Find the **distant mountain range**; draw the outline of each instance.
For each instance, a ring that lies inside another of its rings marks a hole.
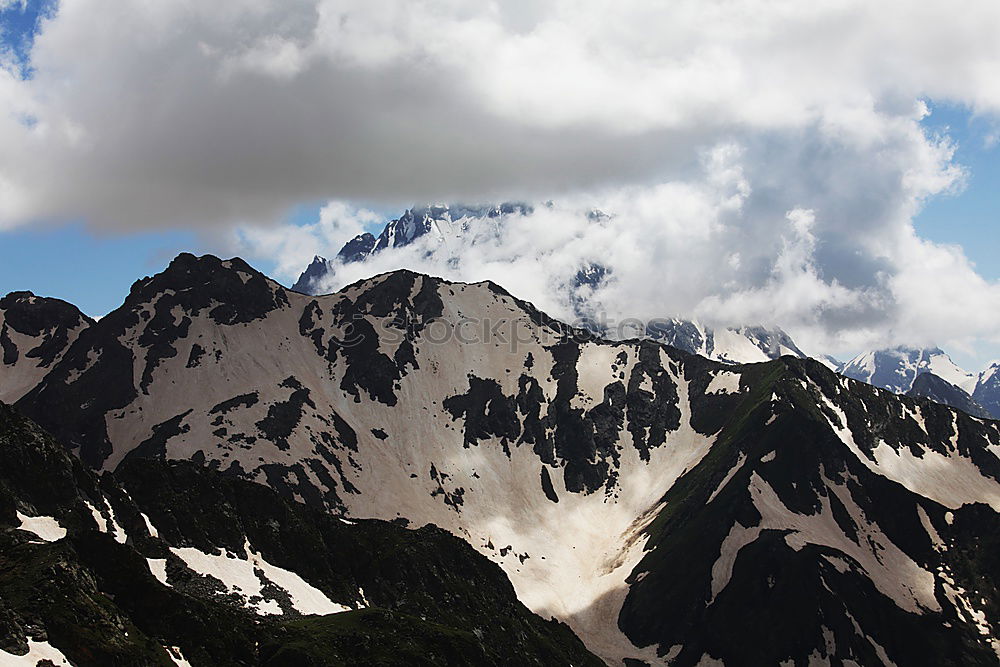
[[[911,389],[918,374],[931,373],[971,394],[977,383],[977,376],[958,367],[947,354],[937,348],[924,349],[904,347],[862,353],[844,364],[838,371],[846,376],[888,389],[896,393],[905,393]]]
[[[407,271],[381,274],[320,297],[287,290],[241,261],[184,254],[160,274],[136,281],[122,306],[97,321],[73,322],[68,309],[21,295],[13,312],[34,311],[34,335],[19,321],[16,359],[0,367],[0,388],[15,404],[0,410],[0,656],[54,656],[76,664],[307,665],[347,664],[676,665],[883,664],[996,665],[1000,616],[1000,428],[925,398],[899,395],[838,375],[820,362],[789,355],[755,364],[720,363],[649,339],[607,340],[555,320],[491,282],[461,284]],[[464,321],[515,322],[517,336],[461,331]],[[789,342],[748,329],[743,333],[778,354]],[[43,369],[20,352],[36,350],[58,340]],[[25,389],[28,372],[41,377]]]
[[[938,348],[919,348],[900,347],[863,353],[835,369],[843,375],[899,393],[926,397],[966,411],[973,415],[1000,418],[1000,378],[995,377],[1000,364],[994,363],[984,371],[974,374],[958,367],[947,354]]]

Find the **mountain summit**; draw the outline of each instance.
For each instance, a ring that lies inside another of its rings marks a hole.
[[[386,250],[405,247],[424,237],[432,237],[435,244],[447,245],[451,241],[487,231],[497,232],[495,225],[491,230],[486,223],[498,224],[503,216],[531,214],[532,207],[524,203],[506,202],[501,204],[476,206],[436,204],[408,209],[398,218],[387,222],[378,238],[366,231],[347,242],[337,254],[333,262],[317,255],[291,288],[296,291],[311,295],[322,293],[330,282],[338,264],[362,262],[374,255]]]

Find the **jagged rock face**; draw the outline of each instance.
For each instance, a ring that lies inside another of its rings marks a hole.
[[[900,394],[905,393],[910,390],[917,376],[924,373],[933,373],[948,382],[957,386],[968,393],[972,392],[976,383],[976,376],[961,369],[941,350],[937,348],[920,349],[903,347],[893,349],[881,350],[862,353],[844,364],[839,372],[848,377]]]
[[[482,222],[498,219],[506,215],[525,215],[531,212],[531,207],[523,203],[508,202],[497,205],[483,206],[447,205],[442,204],[408,209],[399,219],[389,222],[385,227],[366,256],[391,248],[409,245],[422,236],[433,233],[442,238],[468,233],[472,226],[480,227]],[[345,246],[348,254],[357,257],[357,252],[353,253]],[[362,257],[351,261],[360,261]]]
[[[990,412],[971,397],[967,392],[932,373],[922,373],[916,377],[911,388],[907,393],[908,396],[926,398],[935,402],[950,406],[963,411],[973,416],[987,419],[991,418]]]
[[[789,359],[744,366],[715,363],[651,341],[607,342],[566,327],[489,283],[462,285],[401,271],[357,283],[336,294],[315,298],[283,290],[239,262],[183,256],[75,342],[47,379],[19,402],[19,407],[68,441],[89,465],[111,470],[141,458],[186,459],[270,486],[283,495],[354,518],[398,519],[444,527],[502,566],[521,600],[535,612],[567,622],[593,651],[614,665],[625,659],[693,666],[707,656],[738,664],[806,663],[811,657],[868,664],[884,658],[911,665],[915,656],[932,656],[934,664],[994,664],[998,615],[996,525],[1000,499],[1000,433],[997,426],[922,400],[899,397],[835,375],[818,362]],[[73,415],[79,395],[95,397]]]
[[[1000,418],[1000,374],[996,371],[1000,370],[1000,363],[993,363],[979,375],[972,396],[975,401],[981,405],[995,418]]]
[[[38,383],[60,358],[69,346],[93,321],[69,303],[53,298],[38,297],[30,292],[13,292],[0,299],[0,401],[13,402]]]
[[[373,255],[389,249],[405,247],[426,236],[431,235],[441,242],[459,237],[495,233],[497,221],[507,215],[529,215],[533,209],[525,203],[506,202],[498,205],[481,206],[451,205],[441,204],[407,209],[400,218],[387,222],[378,238],[367,231],[355,237],[343,246],[333,261],[316,256],[291,288],[295,291],[312,295],[325,293],[338,264],[362,262]]]
[[[325,276],[329,270],[328,261],[324,258],[317,255],[302,273],[297,280],[291,287],[292,290],[298,292],[306,294],[311,294],[315,292],[314,285]]]
[[[0,664],[17,656],[44,657],[80,666],[118,664],[170,665],[180,658],[193,665],[267,665],[432,664],[599,665],[567,627],[536,617],[518,602],[503,571],[455,537],[432,525],[415,531],[381,521],[347,521],[278,497],[272,490],[190,464],[137,459],[98,479],[28,421],[0,403]]]
[[[346,243],[337,255],[337,259],[343,262],[354,262],[363,261],[373,250],[376,244],[376,239],[372,234],[365,232]]]

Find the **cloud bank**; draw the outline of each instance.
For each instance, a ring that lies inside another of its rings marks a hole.
[[[921,125],[930,100],[961,104],[984,116],[1000,112],[1000,5],[990,0],[961,2],[733,0],[521,2],[294,0],[246,0],[222,3],[63,0],[33,41],[29,78],[8,62],[0,72],[0,228],[73,219],[110,231],[186,226],[217,237],[241,226],[240,248],[277,260],[279,270],[289,276],[317,250],[327,252],[371,220],[371,214],[343,202],[364,200],[390,206],[430,201],[555,200],[526,221],[529,232],[465,254],[434,272],[496,280],[544,304],[549,285],[592,256],[612,266],[616,277],[599,297],[635,315],[690,314],[710,319],[777,322],[797,334],[840,349],[873,342],[994,340],[1000,327],[998,287],[981,279],[959,249],[932,244],[915,236],[911,221],[925,199],[961,188],[963,176],[947,137],[929,135]],[[287,229],[272,224],[298,204],[334,200],[314,226]],[[610,220],[587,226],[581,210],[607,210]]]
[[[839,1],[684,1],[660,4],[638,1],[511,2],[298,0],[240,0],[225,3],[62,0],[55,15],[44,20],[31,52],[32,76],[25,81],[8,68],[0,80],[5,109],[0,122],[0,223],[7,226],[39,219],[84,218],[96,226],[205,225],[272,220],[300,202],[332,198],[404,202],[509,195],[542,197],[599,186],[661,183],[691,173],[699,150],[723,140],[778,136],[830,153],[867,145],[871,153],[901,149],[898,125],[916,120],[920,98],[950,99],[989,113],[999,109],[1000,7],[995,2],[933,3]]]
[[[801,159],[787,164],[771,162],[766,177],[754,178],[748,170],[760,157],[734,144],[724,144],[702,153],[697,173],[686,179],[653,186],[621,187],[553,202],[536,202],[532,214],[506,216],[501,224],[474,220],[466,231],[441,239],[430,233],[414,244],[378,253],[363,263],[339,265],[324,290],[332,291],[373,274],[402,267],[465,281],[493,280],[552,314],[572,321],[578,310],[570,289],[578,271],[594,264],[610,269],[610,278],[594,291],[582,291],[587,311],[618,322],[626,318],[693,317],[712,325],[764,324],[781,326],[812,352],[850,353],[862,348],[904,343],[969,345],[976,337],[989,337],[1000,325],[1000,318],[982,309],[983,303],[1000,303],[1000,289],[978,277],[958,248],[936,245],[917,238],[900,207],[913,206],[927,191],[928,183],[908,180],[855,203],[842,201],[838,191],[819,192],[809,199],[818,208],[806,209],[796,205],[801,194],[783,185],[798,178],[830,174],[829,159]],[[344,242],[378,217],[370,211],[331,201],[314,224],[301,227],[242,228],[232,248],[241,254],[276,260],[278,276],[291,283],[316,252],[332,258]],[[841,160],[845,162],[835,176],[863,190],[895,167],[871,162],[867,153]],[[942,172],[936,190],[961,176],[948,165],[949,149],[944,144],[924,156]],[[886,215],[901,215],[893,224]],[[597,207],[606,215],[591,215]]]

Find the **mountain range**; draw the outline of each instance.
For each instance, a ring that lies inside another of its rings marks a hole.
[[[749,364],[715,361],[648,338],[608,340],[557,321],[492,282],[463,284],[406,271],[388,272],[318,297],[286,289],[243,262],[182,254],[160,274],[136,281],[122,306],[94,323],[67,305],[20,293],[0,315],[15,350],[0,367],[0,391],[14,407],[0,410],[0,650],[78,664],[499,664],[647,665],[876,664],[995,665],[1000,653],[995,627],[1000,623],[1000,427],[921,396],[902,396],[837,374],[821,362],[790,354]],[[777,354],[788,344],[763,337]]]
[[[966,411],[973,415],[1000,418],[1000,379],[994,377],[1000,365],[994,362],[985,370],[977,374],[971,373],[957,366],[945,352],[938,348],[920,348],[899,347],[863,353],[835,369],[843,375],[899,393],[906,393],[926,397]]]
[[[316,255],[292,286],[291,290],[310,295],[324,294],[337,284],[338,266],[363,263],[380,253],[424,242],[424,254],[442,253],[441,264],[465,246],[474,246],[485,239],[496,240],[509,219],[531,214],[533,208],[525,203],[508,202],[500,204],[475,206],[439,204],[408,209],[398,218],[387,222],[378,237],[366,232],[347,242],[332,261]],[[585,296],[613,277],[611,271],[598,263],[584,262],[567,286],[578,323],[604,337],[617,338],[642,337],[660,341],[693,354],[728,363],[749,363],[774,359],[784,355],[807,357],[787,333],[775,326],[710,327],[691,319],[657,318],[623,330],[609,328],[597,322]],[[961,369],[939,348],[898,347],[862,352],[845,363],[825,354],[816,357],[835,372],[901,394],[914,391],[963,410],[967,408],[1000,418],[1000,380],[992,381],[999,363],[977,375]],[[942,384],[932,396],[919,387],[914,390],[915,378],[928,372],[953,387],[945,391]],[[605,215],[597,210],[589,213],[592,220],[599,220]]]

